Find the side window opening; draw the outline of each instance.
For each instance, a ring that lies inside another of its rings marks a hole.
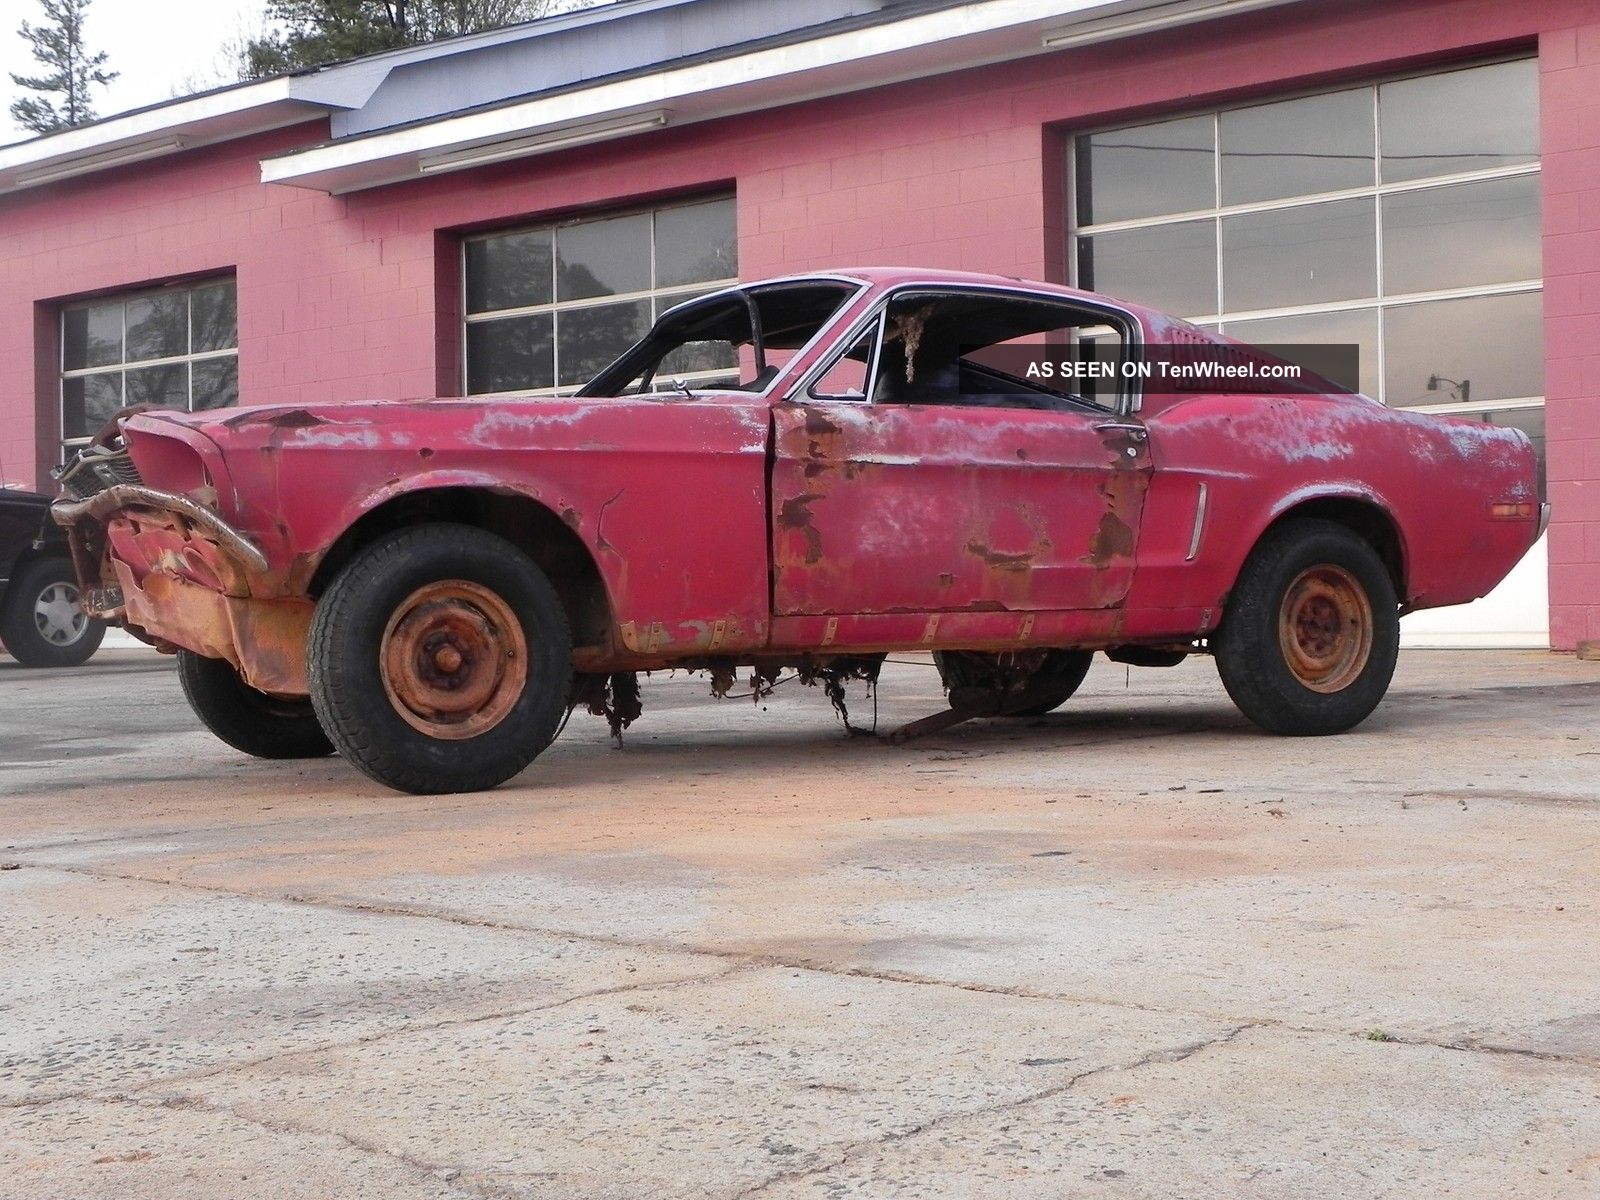
[[[855,401],[864,401],[867,397],[871,368],[878,344],[881,317],[859,335],[845,352],[830,365],[810,386],[809,395],[815,399]]]
[[[1115,369],[1126,347],[1126,333],[1103,312],[1045,298],[973,292],[949,293],[918,292],[897,294],[886,306],[871,395],[875,403],[1019,408],[1050,411],[1111,411],[1116,409],[1122,388]],[[1101,375],[1063,380],[1038,368],[1039,363],[1058,364],[1091,355],[1109,368]]]
[[[661,318],[647,336],[596,376],[576,394],[587,397],[632,395],[668,391],[681,385],[696,391],[709,390],[760,392],[767,388],[794,356],[803,350],[855,291],[851,284],[829,280],[807,280],[718,293],[681,306]]]

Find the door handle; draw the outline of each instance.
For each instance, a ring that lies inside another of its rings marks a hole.
[[[1094,430],[1099,433],[1117,432],[1125,434],[1131,441],[1142,442],[1147,440],[1148,434],[1146,427],[1141,424],[1126,422],[1106,422],[1094,426]]]

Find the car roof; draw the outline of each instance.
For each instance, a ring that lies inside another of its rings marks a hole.
[[[796,273],[740,283],[739,288],[783,282],[823,279],[843,279],[856,281],[878,290],[919,285],[1016,289],[1112,306],[1142,318],[1155,317],[1170,321],[1171,317],[1157,311],[1102,294],[1054,283],[993,273],[897,266],[857,266]]]

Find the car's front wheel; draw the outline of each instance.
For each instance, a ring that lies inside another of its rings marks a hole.
[[[470,526],[438,523],[397,531],[364,548],[339,574],[318,601],[310,636],[310,688],[315,710],[339,751],[372,779],[398,790],[421,794],[485,790],[517,774],[552,741],[566,708],[571,678],[571,637],[560,599],[541,569],[506,539]]]
[[[335,749],[319,723],[309,700],[276,697],[249,687],[229,662],[186,651],[178,652],[178,675],[185,697],[198,718],[220,740],[245,754],[264,759],[296,759],[324,757]]]
[[[1214,649],[1221,678],[1231,698],[1249,719],[1270,732],[1296,736],[1332,734],[1348,730],[1369,716],[1386,693],[1396,664],[1399,640],[1399,605],[1388,569],[1371,545],[1346,527],[1322,520],[1297,519],[1272,529],[1252,553],[1235,584]]]
[[[27,667],[64,667],[80,665],[96,652],[105,634],[105,624],[88,618],[82,610],[79,591],[70,562],[62,557],[47,557],[28,563],[10,583],[0,615],[0,641],[18,662]]]

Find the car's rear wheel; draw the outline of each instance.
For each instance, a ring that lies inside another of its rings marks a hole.
[[[199,720],[224,743],[246,754],[263,759],[297,759],[322,757],[333,753],[333,744],[321,727],[309,700],[275,697],[249,687],[229,662],[181,650],[178,655],[178,676],[185,696]]]
[[[399,790],[420,794],[485,790],[515,775],[552,741],[564,713],[571,680],[571,640],[562,604],[544,573],[523,553],[502,537],[465,525],[431,524],[395,532],[366,547],[340,573],[318,601],[310,635],[310,686],[314,707],[339,751],[374,780]]]
[[[1093,661],[1093,651],[1051,650],[1042,652],[988,653],[965,651],[936,651],[933,656],[946,690],[954,703],[959,693],[986,692],[1002,696],[1026,690],[1034,699],[1020,708],[1008,708],[999,715],[1015,718],[1031,718],[1045,715],[1064,704],[1080,687]]]
[[[1251,721],[1274,733],[1301,736],[1340,733],[1362,722],[1384,697],[1394,672],[1399,642],[1399,607],[1388,569],[1369,543],[1345,527],[1321,520],[1293,520],[1271,531],[1249,557],[1234,588],[1214,647],[1220,675],[1231,698]]]
[[[46,557],[26,564],[10,584],[0,616],[0,641],[18,662],[27,667],[64,667],[80,665],[95,653],[104,637],[105,625],[84,615],[71,563],[62,557]]]

